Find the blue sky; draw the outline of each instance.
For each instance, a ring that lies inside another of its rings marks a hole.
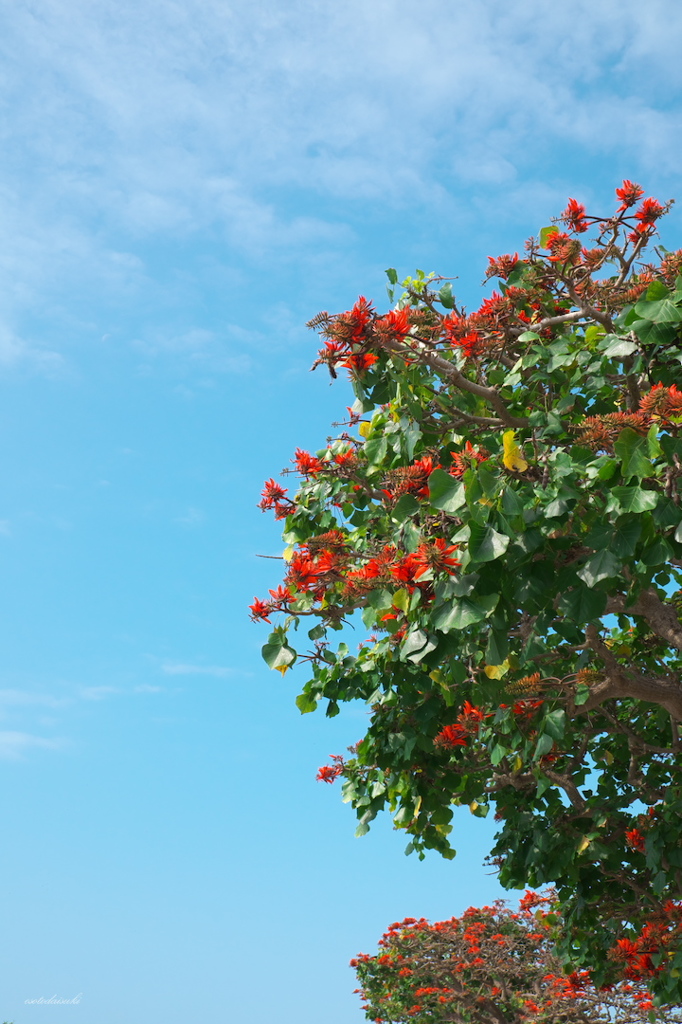
[[[255,508],[263,481],[287,465],[295,447],[318,448],[350,400],[347,386],[308,372],[316,342],[303,325],[318,309],[343,310],[361,293],[383,303],[385,267],[457,275],[456,292],[469,305],[477,302],[487,256],[515,250],[574,197],[598,212],[611,210],[613,189],[629,176],[661,200],[681,195],[682,8],[672,0],[468,2],[269,0],[245,5],[226,0],[16,0],[2,14],[0,216],[3,240],[0,256],[0,632],[0,723],[2,928],[0,1018],[23,1024],[185,1024],[186,1020],[264,1024],[359,1024],[362,1020],[348,959],[372,947],[388,922],[405,915],[445,917],[500,894],[482,863],[493,826],[461,814],[459,856],[453,863],[403,857],[404,839],[383,822],[359,841],[337,790],[314,782],[316,767],[360,737],[364,712],[351,708],[334,720],[300,715],[292,702],[305,678],[302,668],[282,679],[259,661],[266,630],[248,622],[246,605],[278,582],[276,564],[255,555],[281,553],[277,525]],[[680,246],[680,212],[676,207],[662,230],[669,247]],[[81,1001],[60,1007],[25,1002],[55,995]]]

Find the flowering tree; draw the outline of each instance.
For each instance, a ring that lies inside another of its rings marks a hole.
[[[344,432],[315,454],[297,450],[293,466],[300,479],[294,491],[269,479],[260,506],[284,521],[286,573],[282,584],[250,607],[255,620],[281,615],[262,651],[268,664],[283,674],[298,660],[306,662],[311,675],[296,703],[304,714],[323,702],[330,717],[344,701],[366,701],[369,729],[347,760],[337,756],[319,777],[344,779],[344,797],[358,811],[360,835],[383,807],[409,836],[408,852],[434,849],[449,858],[453,805],[466,805],[480,817],[493,805],[500,827],[491,856],[506,887],[554,883],[563,908],[564,956],[593,969],[598,984],[613,975],[616,963],[608,955],[622,939],[639,958],[645,925],[652,987],[665,1001],[682,999],[682,784],[680,780],[682,545],[682,389],[682,253],[652,247],[657,221],[669,209],[626,180],[610,216],[592,216],[575,200],[519,254],[491,258],[487,274],[501,284],[472,314],[456,302],[450,282],[417,272],[391,311],[381,314],[364,297],[341,315],[320,314],[311,323],[325,339],[315,365],[349,372],[356,397]],[[354,654],[333,633],[361,619],[368,634]],[[296,631],[311,618],[302,650]],[[389,270],[391,300],[398,275]]]
[[[363,953],[350,962],[358,974],[362,1003],[368,1020],[390,1024],[557,1024],[641,1024],[654,1020],[671,1024],[682,1020],[681,1009],[656,1010],[650,992],[637,976],[601,991],[592,984],[588,971],[581,970],[565,975],[553,950],[551,933],[557,917],[543,908],[550,900],[528,892],[521,901],[518,913],[510,911],[502,902],[480,908],[470,908],[460,917],[431,924],[424,919],[409,918],[391,925],[379,942],[380,951],[374,957]]]

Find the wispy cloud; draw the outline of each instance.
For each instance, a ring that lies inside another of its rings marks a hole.
[[[549,187],[564,201],[565,189],[584,157],[617,155],[628,174],[673,179],[682,155],[682,113],[671,99],[682,83],[678,54],[682,9],[666,0],[601,0],[548,6],[544,0],[521,0],[511,7],[502,0],[423,1],[418,20],[410,7],[395,0],[322,5],[313,0],[266,0],[257,6],[226,4],[220,0],[119,0],[113,30],[110,0],[41,0],[40,4],[16,3],[2,30],[5,117],[0,133],[5,159],[0,184],[0,226],[10,243],[0,256],[0,367],[27,360],[51,373],[63,356],[61,339],[48,347],[36,345],[23,322],[30,316],[88,331],[94,300],[105,310],[125,302],[172,307],[176,291],[199,295],[207,263],[164,281],[151,265],[149,243],[180,247],[198,239],[213,252],[215,265],[230,264],[229,283],[239,295],[272,260],[319,267],[355,244],[354,218],[422,210],[461,226],[471,214],[515,217],[514,190],[522,180],[526,202],[543,204]],[[150,358],[183,360],[193,372],[244,372],[250,358],[234,330],[222,333],[197,322],[138,342]]]
[[[185,663],[171,662],[166,662],[161,666],[161,670],[164,674],[171,675],[203,675],[224,678],[235,674],[235,670],[224,666],[210,666]]]
[[[195,528],[203,524],[206,518],[204,513],[202,510],[195,507],[189,507],[182,515],[175,517],[174,522],[185,527]]]
[[[0,758],[8,760],[18,760],[23,759],[27,752],[37,749],[58,750],[64,746],[64,739],[50,739],[19,731],[0,731]]]
[[[79,695],[82,699],[92,701],[98,701],[103,700],[111,696],[119,694],[123,691],[118,687],[109,685],[97,685],[95,686],[82,687],[79,691]]]
[[[73,702],[69,697],[57,697],[53,695],[45,693],[39,693],[21,690],[14,688],[0,689],[0,707],[42,706],[46,707],[55,708],[62,707]]]

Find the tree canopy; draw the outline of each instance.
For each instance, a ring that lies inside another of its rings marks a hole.
[[[528,241],[524,253],[490,258],[486,276],[500,283],[471,313],[454,296],[451,281],[418,272],[394,295],[399,275],[388,270],[391,309],[382,314],[363,296],[346,313],[321,313],[310,322],[324,340],[314,365],[349,372],[356,399],[340,434],[315,453],[296,450],[294,489],[267,480],[260,505],[283,521],[286,567],[283,583],[250,607],[256,621],[281,616],[263,649],[265,661],[283,674],[301,660],[311,675],[296,703],[303,714],[322,706],[333,717],[342,702],[364,700],[369,712],[367,733],[350,753],[320,770],[320,778],[343,777],[343,792],[358,814],[360,835],[384,807],[409,838],[407,852],[433,849],[450,858],[453,805],[466,805],[479,817],[493,808],[499,827],[491,857],[506,888],[554,884],[562,907],[563,955],[602,983],[615,976],[618,963],[608,956],[625,939],[637,958],[646,925],[652,988],[663,1001],[682,1001],[682,783],[680,779],[682,547],[682,389],[682,253],[654,245],[659,220],[669,208],[625,180],[612,215],[591,215],[573,198],[557,220]],[[334,633],[361,620],[366,636],[354,652]]]
[[[566,975],[553,949],[552,934],[557,922],[552,897],[527,892],[515,912],[501,902],[479,908],[471,907],[460,916],[430,924],[427,920],[410,918],[391,924],[380,940],[377,955],[360,954],[352,962],[362,988],[358,989],[367,1018],[378,1024],[579,1024],[643,1024],[652,1020],[670,1024],[682,1020],[680,1009],[657,1010],[638,972],[630,968],[626,979],[599,991],[585,969]]]

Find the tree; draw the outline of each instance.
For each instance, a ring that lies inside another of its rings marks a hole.
[[[598,985],[615,975],[609,952],[626,940],[636,952],[645,926],[655,924],[658,946],[649,932],[653,990],[665,1001],[682,1000],[682,785],[680,776],[682,549],[682,389],[682,252],[652,247],[657,221],[669,209],[628,180],[616,192],[619,205],[611,217],[592,216],[572,198],[556,223],[528,241],[525,253],[490,258],[487,274],[500,285],[470,314],[456,301],[449,281],[419,272],[405,281],[398,304],[382,315],[362,296],[350,311],[311,320],[325,341],[314,365],[348,369],[356,398],[343,432],[314,455],[298,449],[293,469],[301,478],[294,495],[274,480],[267,481],[260,506],[284,521],[286,571],[283,583],[250,607],[254,620],[282,613],[263,650],[266,662],[283,674],[299,659],[312,673],[296,703],[304,714],[324,700],[329,717],[346,701],[365,700],[371,713],[367,732],[348,757],[321,770],[321,778],[344,778],[344,797],[358,813],[360,835],[384,807],[410,839],[407,852],[434,849],[449,858],[453,805],[466,805],[479,817],[494,806],[500,827],[491,856],[506,888],[555,884],[562,909],[564,957],[592,971]],[[353,655],[345,642],[331,643],[334,632],[361,621],[370,635]],[[310,617],[309,649],[297,654],[294,634]],[[581,244],[588,229],[596,235],[591,249]],[[391,302],[398,274],[388,270]]]
[[[478,909],[471,907],[462,916],[431,924],[424,919],[408,918],[390,925],[379,942],[379,952],[373,956],[361,954],[351,962],[361,986],[359,992],[367,1018],[379,1024],[529,1024],[641,1024],[653,1020],[672,1024],[682,1019],[682,1010],[671,1008],[656,1012],[650,993],[637,974],[603,991],[595,988],[586,970],[564,974],[552,946],[552,932],[557,916],[544,908],[552,899],[528,892],[514,913],[501,902]]]

